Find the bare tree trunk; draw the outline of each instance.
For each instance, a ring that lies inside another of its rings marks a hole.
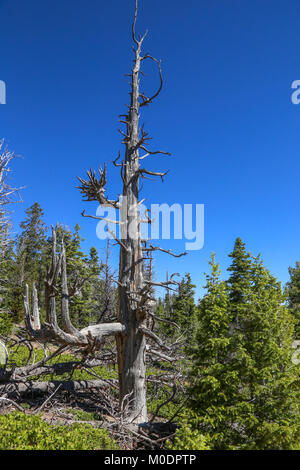
[[[153,251],[162,251],[170,255],[178,257],[184,254],[176,255],[170,251],[152,245],[141,239],[140,223],[152,223],[148,213],[141,219],[140,212],[139,187],[141,179],[150,176],[157,176],[163,179],[166,173],[154,172],[140,167],[140,162],[149,156],[158,154],[171,155],[167,152],[147,150],[146,143],[150,139],[142,126],[139,126],[140,108],[149,104],[159,95],[163,83],[160,62],[149,54],[141,55],[141,48],[147,33],[137,39],[135,33],[138,6],[135,0],[135,13],[132,28],[132,37],[135,45],[134,50],[135,55],[133,68],[130,75],[131,79],[130,105],[127,113],[121,121],[126,127],[126,132],[120,131],[124,138],[125,154],[123,161],[119,162],[120,154],[113,164],[120,167],[123,184],[123,196],[121,200],[110,200],[105,196],[106,186],[106,164],[100,171],[100,179],[97,178],[92,170],[87,172],[88,180],[78,178],[81,184],[80,191],[88,201],[98,201],[100,205],[107,206],[120,210],[121,216],[119,223],[121,231],[120,240],[113,231],[108,230],[120,247],[119,278],[117,282],[119,291],[118,322],[94,325],[78,331],[72,324],[69,314],[69,293],[67,283],[65,250],[63,245],[59,256],[56,252],[56,235],[53,229],[52,265],[47,274],[46,285],[46,325],[40,326],[36,291],[34,290],[31,315],[27,285],[24,300],[27,328],[32,336],[45,341],[54,341],[64,345],[76,345],[91,352],[102,347],[105,336],[116,336],[119,374],[120,408],[128,413],[126,417],[130,422],[141,423],[147,421],[146,391],[146,354],[154,354],[163,360],[172,361],[170,357],[146,345],[146,338],[163,349],[169,350],[156,334],[148,328],[149,316],[153,320],[155,316],[152,311],[153,305],[153,285],[168,288],[176,283],[172,278],[166,282],[156,283],[144,278],[144,260],[152,256]],[[151,98],[140,92],[140,75],[142,62],[148,59],[158,65],[160,84],[157,92]],[[57,291],[56,283],[61,275],[62,293],[61,307],[64,331],[57,324],[55,298]],[[81,214],[110,223],[107,218]],[[139,155],[142,149],[144,155]]]
[[[146,371],[145,360],[146,342],[144,334],[139,330],[139,326],[145,326],[145,313],[138,310],[138,305],[135,299],[134,293],[139,292],[144,288],[143,275],[143,258],[141,244],[139,208],[139,145],[139,77],[141,62],[141,47],[142,41],[136,43],[135,59],[131,77],[131,99],[129,111],[126,120],[127,134],[125,138],[126,151],[125,156],[123,194],[125,201],[125,206],[123,216],[127,222],[123,232],[124,247],[120,248],[119,302],[119,322],[127,326],[125,334],[117,338],[119,366],[120,400],[124,400],[126,396],[131,404],[132,417],[137,422],[147,421],[146,394]]]
[[[179,256],[159,247],[147,246],[147,242],[141,240],[140,223],[152,223],[147,213],[143,220],[140,216],[140,180],[149,176],[157,176],[163,179],[166,173],[153,172],[141,167],[140,162],[149,156],[158,154],[171,155],[167,152],[149,150],[146,146],[150,137],[139,124],[140,118],[140,108],[149,105],[159,95],[163,84],[160,61],[148,54],[141,55],[142,45],[147,33],[137,39],[135,29],[139,2],[135,1],[135,12],[132,27],[132,38],[135,45],[134,50],[134,64],[130,75],[131,80],[130,103],[127,114],[121,115],[121,121],[126,127],[126,132],[120,131],[124,138],[125,154],[123,161],[119,164],[120,153],[113,165],[120,167],[123,184],[123,195],[122,200],[110,200],[104,195],[106,182],[106,166],[100,172],[100,180],[96,179],[94,171],[88,172],[89,181],[78,178],[82,184],[79,189],[89,201],[97,200],[100,204],[120,209],[121,215],[120,227],[121,231],[121,241],[117,238],[113,232],[109,231],[120,247],[119,277],[118,282],[119,295],[118,322],[124,326],[124,331],[116,336],[118,355],[120,402],[126,401],[126,409],[130,411],[130,419],[137,423],[145,422],[147,418],[146,393],[146,337],[164,347],[162,341],[152,332],[147,327],[148,319],[153,307],[153,297],[152,288],[155,283],[145,279],[143,274],[144,260],[154,251],[160,250],[174,256]],[[160,82],[159,88],[153,96],[148,97],[140,91],[140,80],[141,66],[144,60],[151,60],[158,66]],[[168,288],[169,284],[175,284],[175,280],[165,283],[155,284]],[[139,155],[142,149],[144,155]],[[97,217],[103,220],[110,221],[104,218]]]

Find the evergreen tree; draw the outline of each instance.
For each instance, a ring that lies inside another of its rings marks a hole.
[[[94,317],[96,323],[116,321],[117,317],[118,291],[114,281],[115,276],[111,268],[110,263],[110,240],[108,239],[106,243],[106,250],[105,263],[101,263],[100,281],[97,284],[96,289],[94,289],[93,299],[94,307]]]
[[[220,280],[220,270],[213,257],[211,262],[212,272],[207,278],[207,293],[201,301],[199,308],[199,327],[196,334],[196,345],[191,355],[193,363],[190,374],[190,385],[189,389],[190,405],[194,415],[193,421],[194,427],[204,435],[208,434],[214,449],[295,449],[300,443],[299,410],[298,406],[299,394],[296,386],[299,374],[291,362],[293,322],[285,306],[281,286],[263,265],[259,257],[254,259],[247,253],[243,242],[237,238],[233,252],[229,255],[233,260],[229,270],[231,274],[227,283]]]
[[[99,314],[97,307],[97,296],[101,288],[100,274],[102,270],[102,264],[99,260],[99,256],[95,247],[91,247],[90,252],[88,257],[82,250],[81,244],[84,240],[80,234],[80,226],[76,223],[73,234],[70,229],[61,225],[56,228],[58,251],[63,240],[65,246],[66,254],[67,269],[69,294],[71,299],[70,306],[70,314],[74,326],[80,329],[89,324],[95,323],[97,315]],[[58,294],[57,299],[57,314],[58,320],[60,323],[60,300]],[[52,236],[48,240],[48,255],[49,261],[51,256]]]
[[[229,292],[232,308],[233,309],[238,306],[240,306],[247,303],[247,297],[249,293],[249,289],[251,285],[251,258],[250,254],[246,250],[245,245],[240,238],[237,238],[234,247],[233,252],[229,254],[229,257],[232,258],[232,263],[228,270],[231,274],[228,283],[230,287],[230,292]]]
[[[44,214],[42,209],[37,201],[25,211],[27,217],[19,224],[22,231],[17,240],[23,265],[22,266],[23,272],[21,276],[36,282],[40,280],[42,252],[46,244],[46,227],[43,220]]]
[[[191,277],[189,273],[187,273],[180,283],[178,290],[178,294],[175,298],[172,309],[173,317],[173,321],[178,324],[187,335],[192,331],[195,326],[197,319],[197,311],[194,299],[195,292],[194,290],[196,286],[192,284]]]
[[[196,286],[192,283],[190,274],[188,272],[180,282],[176,294],[172,295],[168,292],[163,301],[158,306],[160,311],[156,313],[161,317],[169,321],[176,323],[180,329],[181,334],[184,334],[185,337],[190,337],[194,330],[197,322],[197,308],[194,299],[194,289]],[[159,325],[160,332],[168,337],[172,341],[178,333],[178,329],[174,328],[174,324],[161,322]]]
[[[34,282],[40,292],[44,289],[44,281],[46,273],[46,269],[44,253],[46,249],[46,233],[47,229],[43,220],[44,212],[37,201],[32,206],[25,210],[26,218],[19,224],[22,231],[16,239],[15,272],[15,279],[13,289],[13,296],[12,309],[15,321],[23,320],[24,314],[23,301],[24,287],[27,283],[30,288]]]
[[[300,340],[300,262],[296,262],[296,267],[290,267],[289,270],[290,280],[287,285],[288,306],[291,313],[294,317],[296,322],[295,332],[295,336]]]
[[[77,327],[81,328],[89,324],[96,323],[98,314],[99,314],[96,301],[98,292],[101,288],[100,273],[102,269],[102,264],[100,263],[98,253],[95,247],[91,247],[89,257],[83,256],[76,261],[83,263],[77,267],[81,281],[81,286],[73,300],[72,309],[73,316],[76,320]]]
[[[156,305],[155,313],[159,318],[163,318],[166,317],[165,303],[165,299],[160,297],[161,298],[158,298]]]
[[[11,332],[13,325],[13,316],[11,310],[13,291],[12,287],[15,271],[13,247],[13,242],[8,233],[7,226],[2,226],[0,229],[0,334],[3,336],[7,336]]]

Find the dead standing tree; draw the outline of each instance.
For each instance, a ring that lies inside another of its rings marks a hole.
[[[29,310],[28,287],[25,297],[25,303],[27,326],[32,336],[47,340],[54,340],[60,343],[85,347],[101,347],[104,336],[112,335],[116,336],[118,358],[120,407],[127,410],[129,422],[141,423],[147,421],[146,390],[146,354],[154,354],[165,360],[171,360],[165,352],[161,353],[145,343],[154,343],[164,350],[169,350],[154,332],[148,328],[149,316],[155,317],[152,311],[153,301],[153,286],[169,287],[177,282],[172,280],[165,283],[155,283],[144,277],[144,260],[151,255],[153,251],[162,251],[178,258],[186,253],[177,255],[168,250],[149,244],[141,238],[141,223],[145,222],[140,214],[140,184],[142,179],[154,176],[163,179],[167,172],[153,172],[141,166],[141,161],[152,155],[171,155],[167,152],[149,150],[146,143],[151,139],[140,124],[140,109],[152,103],[162,90],[163,81],[160,61],[148,54],[142,55],[142,45],[147,33],[137,39],[135,30],[138,10],[137,0],[132,28],[133,49],[135,54],[133,67],[130,75],[131,80],[130,103],[127,114],[121,116],[121,121],[126,127],[125,132],[120,131],[124,138],[125,154],[123,161],[120,161],[120,153],[113,165],[120,167],[123,186],[123,195],[116,200],[111,200],[106,195],[107,171],[105,163],[104,169],[99,169],[99,179],[92,170],[87,172],[88,180],[79,178],[80,184],[79,188],[85,201],[97,201],[100,205],[120,210],[121,214],[120,228],[121,234],[120,240],[113,231],[109,231],[120,248],[119,277],[117,281],[119,293],[118,322],[114,323],[94,325],[79,331],[74,328],[69,318],[68,300],[69,296],[66,275],[66,262],[63,248],[60,257],[56,253],[56,247],[54,242],[51,268],[48,273],[46,284],[47,314],[46,325],[40,328],[34,326],[38,313],[37,293],[33,287],[32,316]],[[158,90],[150,98],[140,91],[140,78],[142,63],[147,60],[154,62],[158,67],[160,82]],[[62,317],[64,325],[64,331],[57,324],[55,308],[55,296],[57,279],[60,271],[62,282]],[[112,222],[104,218],[86,215],[84,216]],[[146,212],[146,222],[151,223],[150,215]]]
[[[11,171],[10,165],[16,156],[14,152],[9,151],[5,144],[3,138],[0,142],[0,248],[2,253],[7,243],[7,236],[9,229],[10,224],[9,219],[9,215],[8,206],[13,202],[18,199],[21,200],[19,194],[19,190],[11,186],[8,182],[8,176]],[[19,197],[15,200],[15,196]]]
[[[3,138],[0,142],[0,314],[2,311],[2,302],[7,288],[6,271],[5,267],[7,262],[6,256],[11,242],[10,237],[10,230],[11,226],[10,219],[10,212],[8,208],[12,203],[21,200],[19,193],[19,189],[12,187],[9,183],[9,175],[11,171],[10,165],[17,155],[6,147]]]

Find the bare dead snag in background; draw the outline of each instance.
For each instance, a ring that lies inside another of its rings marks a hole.
[[[10,151],[5,145],[4,140],[0,140],[0,229],[2,230],[9,225],[8,215],[8,211],[7,206],[15,201],[15,195],[20,200],[19,189],[11,186],[8,181],[8,176],[11,171],[10,165],[16,156],[14,152]]]
[[[6,255],[10,242],[10,238],[9,234],[11,226],[9,215],[10,216],[9,206],[14,202],[21,200],[19,193],[20,187],[19,189],[11,186],[9,182],[9,175],[11,171],[10,165],[16,156],[14,152],[10,151],[5,145],[4,140],[0,140],[0,269],[7,263]],[[0,272],[0,309],[7,288],[4,281],[5,274]]]

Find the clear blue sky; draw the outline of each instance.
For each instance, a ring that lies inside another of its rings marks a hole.
[[[170,169],[170,173],[163,184],[147,182],[144,193],[148,203],[205,203],[205,247],[178,260],[162,254],[156,257],[156,278],[164,276],[165,270],[191,273],[200,294],[210,252],[215,251],[224,271],[228,265],[228,255],[237,236],[243,238],[252,254],[260,252],[270,271],[285,283],[288,278],[288,266],[299,260],[299,201],[300,107],[291,103],[291,82],[300,78],[299,27],[300,4],[298,0],[191,0],[184,2],[177,0],[143,0],[137,27],[139,32],[150,29],[144,50],[162,59],[165,86],[159,100],[142,114],[147,129],[153,137],[153,147],[169,150],[173,156],[153,159],[150,167],[157,170]],[[100,248],[104,245],[96,238],[94,221],[80,217],[82,209],[95,214],[96,204],[82,202],[76,187],[76,175],[83,175],[89,167],[96,168],[106,160],[112,160],[122,148],[118,131],[118,115],[125,112],[129,89],[124,74],[130,71],[132,57],[130,31],[134,0],[59,0],[0,0],[0,39],[1,55],[0,78],[7,83],[7,104],[0,106],[0,136],[5,138],[12,149],[23,157],[14,163],[13,184],[27,187],[22,191],[23,203],[15,207],[14,223],[16,232],[26,208],[36,201],[44,208],[47,225],[63,222],[72,228],[77,221],[81,224],[87,250],[92,244]],[[118,170],[109,172],[109,195],[121,192]],[[144,89],[153,90],[157,83],[157,75],[148,69]],[[180,252],[184,247],[181,241],[162,244]]]

